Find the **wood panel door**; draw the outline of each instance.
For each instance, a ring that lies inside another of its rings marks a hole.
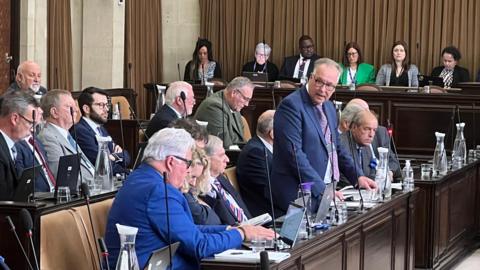
[[[11,54],[11,0],[0,0],[0,94],[4,92],[8,87],[10,83],[10,64],[11,60],[9,57]]]

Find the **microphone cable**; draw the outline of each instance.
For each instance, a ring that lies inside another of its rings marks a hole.
[[[166,213],[167,229],[167,236],[168,244],[167,242],[169,253],[170,265],[170,269],[173,269],[172,251],[171,246],[171,241],[170,224],[169,211],[168,200],[167,181],[167,172],[164,172],[163,175],[164,184],[165,198]]]
[[[277,238],[276,223],[274,211],[273,197],[272,193],[271,182],[270,172],[268,164],[268,151],[266,147],[264,145],[265,165],[265,172],[267,176],[269,192],[269,196],[272,214],[272,219],[274,234],[274,251],[278,251],[278,247],[276,239]]]

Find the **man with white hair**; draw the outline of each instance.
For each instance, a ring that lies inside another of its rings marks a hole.
[[[183,186],[186,177],[190,172],[192,153],[194,141],[189,133],[182,129],[166,128],[154,134],[150,139],[144,153],[143,162],[138,168],[129,175],[122,188],[118,191],[109,214],[106,231],[106,241],[110,254],[109,260],[112,266],[116,263],[120,249],[120,241],[115,223],[139,228],[136,238],[136,251],[140,269],[143,269],[151,252],[168,245],[170,236],[171,242],[180,242],[180,248],[176,253],[173,259],[174,269],[198,269],[200,260],[204,258],[231,248],[239,248],[243,240],[248,240],[256,236],[272,239],[274,235],[273,231],[257,226],[247,226],[233,227],[222,225],[200,226],[195,225],[187,202],[179,189]],[[165,208],[168,204],[168,212]]]
[[[272,50],[268,44],[260,42],[256,45],[255,54],[255,59],[245,64],[242,69],[242,72],[249,72],[268,73],[268,81],[274,82],[273,81],[277,80],[279,72],[277,66],[273,63],[268,61],[270,55]]]
[[[167,127],[175,120],[183,117],[187,118],[186,117],[192,114],[193,107],[195,104],[195,99],[193,90],[192,86],[188,83],[183,81],[177,81],[170,84],[166,92],[165,99],[165,103],[150,121],[146,131],[146,136],[150,137],[157,131]],[[182,91],[185,95],[185,100],[182,99]]]
[[[17,69],[16,80],[10,86],[7,91],[16,91],[21,90],[25,91],[30,90],[36,95],[44,95],[47,91],[41,84],[41,71],[40,67],[37,63],[33,61],[28,60],[23,62],[19,65]]]

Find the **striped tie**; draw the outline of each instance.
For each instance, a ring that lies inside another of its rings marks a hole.
[[[229,198],[234,199],[230,196],[227,196],[227,193],[223,188],[220,182],[216,179],[215,178],[214,184],[221,196],[224,201],[234,215],[238,223],[239,222],[240,223],[247,220],[242,208],[236,206],[236,204],[230,201]]]
[[[324,134],[325,140],[327,144],[331,146],[331,149],[327,149],[333,172],[333,179],[337,181],[338,181],[339,177],[338,158],[336,150],[333,146],[333,144],[332,135],[328,124],[328,120],[323,110],[323,108],[322,104],[316,106],[316,108],[319,114],[320,118],[320,123],[321,129]]]

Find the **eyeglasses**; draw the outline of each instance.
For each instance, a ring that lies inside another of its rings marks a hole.
[[[354,56],[358,54],[358,52],[351,52],[347,53],[347,56]]]
[[[187,169],[191,167],[193,161],[191,160],[186,159],[182,157],[174,155],[171,155],[175,158],[184,162],[185,162],[186,166],[187,164]]]
[[[34,121],[28,119],[24,116],[22,114],[18,114],[21,118],[25,120],[30,126],[33,126],[34,125]]]
[[[108,105],[108,103],[104,103],[98,102],[100,103],[95,103],[91,104],[99,107],[102,109],[108,108],[109,103]]]
[[[239,89],[235,89],[235,91],[239,93],[244,101],[247,103],[249,103],[251,100],[252,99],[248,97],[243,94]]]
[[[330,91],[334,91],[336,87],[336,85],[333,85],[324,81],[321,79],[314,76],[312,76],[315,82],[315,85],[320,88],[325,87],[326,90],[332,92]]]

